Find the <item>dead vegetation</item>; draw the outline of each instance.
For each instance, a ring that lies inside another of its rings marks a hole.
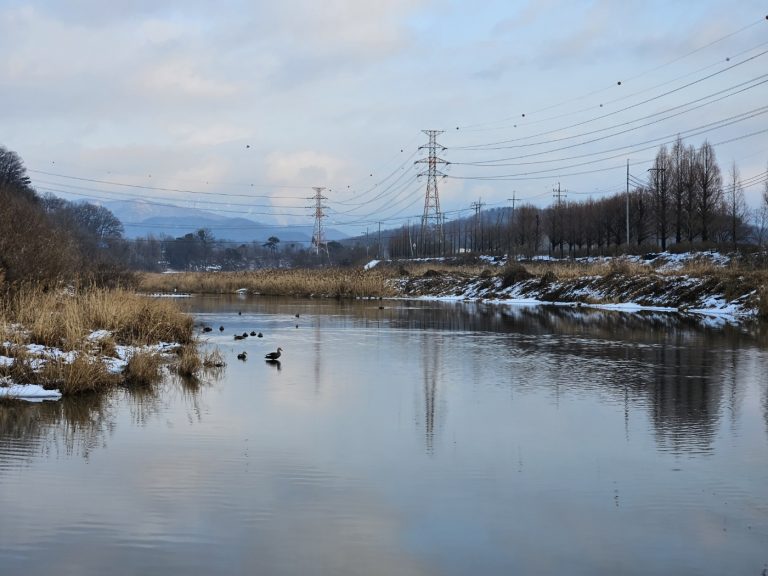
[[[194,373],[202,365],[193,338],[193,320],[168,300],[153,299],[120,289],[94,289],[82,291],[63,290],[23,289],[9,295],[0,306],[0,354],[7,360],[0,364],[0,375],[20,384],[39,384],[46,388],[57,388],[65,395],[102,389],[119,384],[135,386],[152,384],[161,379],[161,366],[171,360],[184,365],[185,372]],[[169,346],[179,346],[185,353],[175,357],[164,353]],[[110,367],[125,365],[121,372]]]
[[[172,274],[144,274],[139,281],[139,289],[146,293],[170,293],[175,292],[205,294],[224,294],[244,290],[251,294],[351,298],[382,297],[397,295],[388,282],[390,276],[377,270],[366,271],[331,268],[327,269],[267,269],[248,272],[222,272],[212,273],[196,272]]]
[[[768,271],[763,267],[755,267],[748,261],[735,260],[726,265],[705,257],[696,258],[674,264],[662,257],[643,260],[618,258],[587,261],[549,261],[511,262],[501,266],[486,265],[480,268],[475,264],[469,267],[431,264],[426,270],[423,264],[414,266],[400,263],[401,271],[399,285],[404,295],[453,296],[463,294],[486,298],[506,298],[512,292],[517,296],[553,302],[576,302],[590,304],[614,304],[630,302],[647,306],[659,306],[686,309],[701,306],[712,299],[728,302],[736,301],[748,308],[755,309],[761,318],[768,318]]]

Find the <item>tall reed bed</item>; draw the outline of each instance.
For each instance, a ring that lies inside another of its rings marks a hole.
[[[10,376],[12,380],[22,384],[35,383],[51,388],[58,388],[66,394],[97,390],[121,383],[128,385],[149,384],[160,379],[161,356],[154,346],[164,343],[176,344],[183,348],[187,356],[198,354],[193,337],[193,319],[179,310],[172,301],[148,298],[122,289],[91,289],[80,291],[47,291],[34,288],[22,288],[4,298],[0,307],[0,354],[13,358],[13,364],[0,366],[0,376]],[[109,360],[118,357],[117,346],[130,347],[130,359],[120,375],[109,369]],[[40,352],[32,345],[47,347]]]
[[[395,296],[396,291],[391,284],[392,275],[376,270],[357,270],[333,268],[324,269],[268,269],[245,272],[221,272],[213,273],[197,272],[170,274],[144,274],[140,280],[139,289],[144,292],[180,292],[218,294],[232,293],[243,288],[253,294],[355,298]]]
[[[63,291],[20,290],[12,296],[4,307],[4,317],[23,326],[29,333],[31,342],[72,350],[82,347],[85,338],[95,330],[106,330],[112,333],[112,337],[120,344],[138,346],[165,342],[190,343],[193,337],[193,320],[178,309],[172,301],[151,299],[123,289],[108,290],[94,289],[73,294]]]

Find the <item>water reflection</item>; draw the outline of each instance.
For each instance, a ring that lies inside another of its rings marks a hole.
[[[437,337],[425,334],[421,340],[421,353],[423,377],[423,393],[424,405],[423,414],[424,418],[423,422],[426,451],[431,455],[434,451],[434,440],[436,424],[436,418],[438,395],[438,384],[441,380],[440,372],[443,365],[442,356],[443,347]]]
[[[274,360],[268,359],[264,362],[278,371],[282,370],[281,369],[281,361],[279,360]],[[319,383],[319,378],[315,380]]]
[[[223,375],[223,370],[208,370],[204,379],[190,378],[168,373],[165,384],[122,389],[115,389],[101,394],[87,394],[63,398],[56,402],[30,403],[18,400],[4,400],[0,405],[0,470],[16,463],[18,459],[27,460],[39,455],[78,456],[87,459],[92,455],[94,450],[106,448],[110,437],[116,428],[119,408],[125,405],[131,425],[141,427],[160,417],[169,404],[180,403],[186,407],[189,421],[199,421],[203,414],[201,389],[209,386]]]
[[[19,401],[6,401],[0,407],[0,469],[7,468],[16,463],[17,459],[28,460],[37,455],[77,455],[88,458],[94,449],[105,445],[107,437],[114,428],[114,417],[115,393],[94,395],[83,395],[76,398],[64,398],[56,402],[30,403]]]
[[[170,380],[158,387],[41,405],[0,404],[0,508],[0,565],[18,574],[48,574],[66,552],[71,574],[100,574],[109,564],[126,566],[126,572],[176,574],[309,573],[360,574],[572,573],[576,574],[759,573],[768,529],[768,466],[768,359],[760,332],[701,323],[665,314],[636,315],[578,309],[402,302],[347,302],[224,298],[185,302],[204,322],[227,329],[204,336],[228,362],[220,382]],[[67,498],[23,499],[28,484],[69,487]],[[262,362],[265,352],[283,347],[282,362]],[[263,332],[263,338],[231,339],[246,330]],[[235,355],[245,350],[256,361],[238,362]],[[32,553],[42,537],[44,551]]]

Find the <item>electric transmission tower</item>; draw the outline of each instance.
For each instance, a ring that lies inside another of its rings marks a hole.
[[[315,221],[312,239],[317,255],[323,250],[327,251],[327,246],[324,235],[322,219],[325,217],[323,201],[328,199],[321,193],[326,189],[323,187],[312,187],[315,191],[315,195],[308,199],[314,199],[315,203],[314,207],[314,215]]]
[[[448,162],[438,157],[438,150],[445,151],[445,147],[437,143],[436,138],[443,130],[421,130],[430,137],[428,144],[419,147],[419,150],[427,149],[428,157],[415,161],[415,164],[427,164],[427,171],[417,174],[421,176],[427,175],[427,182],[423,214],[421,222],[420,237],[420,252],[423,256],[427,250],[427,240],[431,237],[437,237],[438,251],[441,251],[443,237],[442,220],[437,182],[437,176],[446,176],[437,169],[438,164],[448,165]]]

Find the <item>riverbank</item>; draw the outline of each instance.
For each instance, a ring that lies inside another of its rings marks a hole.
[[[184,376],[192,376],[200,370],[206,359],[200,357],[194,338],[193,319],[179,310],[172,301],[152,299],[123,289],[106,290],[102,289],[45,291],[37,289],[26,289],[9,296],[0,309],[0,397],[56,398],[61,395],[96,391],[120,385],[149,385],[160,380],[165,369],[171,369]]]
[[[249,272],[144,274],[139,287],[144,292],[165,295],[213,294],[233,293],[306,297],[359,298],[423,298],[536,304],[541,303],[630,310],[649,309],[673,312],[726,316],[736,320],[751,319],[768,320],[768,259],[767,255],[731,256],[713,252],[676,254],[665,253],[613,258],[585,258],[572,260],[540,259],[508,261],[502,258],[472,257],[385,261],[372,260],[361,270],[337,269],[267,269]]]
[[[541,260],[526,262],[489,261],[488,267],[478,274],[468,274],[458,268],[454,269],[442,262],[423,263],[420,273],[406,275],[397,281],[398,290],[406,297],[491,301],[517,303],[576,305],[628,310],[648,309],[675,312],[727,316],[737,319],[768,319],[768,271],[756,268],[751,262],[738,260],[716,253],[674,255],[663,253],[643,257],[586,259],[571,261]]]

